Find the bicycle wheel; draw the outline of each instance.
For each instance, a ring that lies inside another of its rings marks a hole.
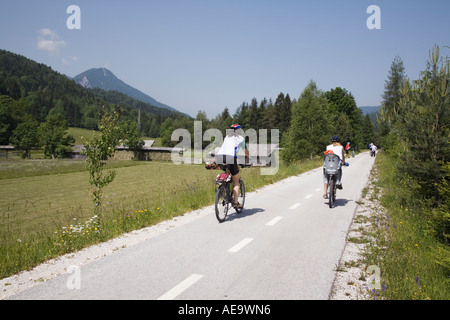
[[[333,203],[337,202],[336,201],[337,187],[336,181],[334,181],[333,197]]]
[[[245,187],[244,183],[240,178],[239,184],[240,182],[240,186],[238,194],[238,201],[241,205],[241,207],[239,208],[235,208],[235,209],[237,213],[241,213],[243,209],[245,201]]]
[[[333,207],[335,187],[335,182],[333,178],[329,179],[329,208],[331,208]]]
[[[229,206],[228,198],[226,184],[225,186],[224,184],[219,186],[216,192],[215,203],[215,209],[216,217],[219,222],[223,222],[225,219],[227,215]]]

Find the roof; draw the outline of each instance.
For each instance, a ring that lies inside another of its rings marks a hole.
[[[144,144],[141,149],[146,150],[152,149],[151,148],[152,146],[155,141],[156,140],[143,140],[144,142]],[[123,142],[116,147],[116,149],[123,150],[129,149],[129,147],[124,145]]]
[[[278,144],[247,144],[248,149],[251,157],[257,156],[262,157],[270,157],[273,153],[275,150],[279,150]],[[245,151],[241,148],[238,153],[238,156],[243,156],[245,155]],[[214,149],[215,154],[219,151],[220,147],[218,147]]]
[[[160,147],[152,147],[153,143],[154,144],[155,140],[144,140],[144,144],[141,149],[141,150],[166,152],[170,152],[174,151],[177,152],[186,151],[186,149],[182,148]],[[84,145],[72,145],[72,152],[77,153],[82,153],[86,150],[85,149]],[[129,148],[128,146],[124,146],[122,143],[116,147],[116,150],[128,150]],[[12,150],[13,149],[15,148],[11,146]],[[0,146],[0,150],[1,148],[3,146]],[[4,146],[7,147],[9,146]]]

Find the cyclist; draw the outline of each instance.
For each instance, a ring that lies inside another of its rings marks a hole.
[[[232,175],[233,185],[233,192],[235,201],[237,201],[240,187],[239,183],[240,177],[239,173],[239,169],[237,161],[237,155],[241,147],[244,149],[246,158],[249,159],[249,152],[245,143],[245,139],[240,135],[241,127],[239,124],[234,124],[230,127],[232,129],[224,139],[224,141],[220,149],[216,155],[216,160],[218,164],[225,165],[229,170]],[[233,203],[233,207],[238,208],[243,206],[238,202]]]
[[[331,139],[332,144],[328,145],[326,149],[327,151],[330,150],[335,154],[339,156],[341,164],[341,165],[336,176],[336,187],[339,189],[343,189],[341,180],[342,176],[342,166],[345,162],[345,158],[344,149],[342,145],[340,144],[340,140],[338,136],[333,136]],[[328,199],[328,181],[327,176],[324,169],[323,175],[324,183],[324,193],[323,197],[324,199]]]

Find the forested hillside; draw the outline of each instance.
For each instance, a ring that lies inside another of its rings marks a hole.
[[[91,129],[95,129],[103,108],[110,109],[114,108],[120,110],[122,120],[131,120],[137,122],[138,116],[138,108],[142,110],[141,115],[141,134],[148,136],[159,136],[159,126],[169,117],[174,119],[184,116],[180,113],[156,107],[131,98],[121,93],[96,89],[86,89],[77,84],[72,80],[44,65],[21,56],[4,50],[0,50],[0,144],[7,144],[18,124],[22,123],[26,117],[30,116],[39,123],[43,123],[50,115],[61,114],[70,126]]]

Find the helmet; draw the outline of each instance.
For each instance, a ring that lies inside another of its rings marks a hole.
[[[338,136],[333,136],[332,138],[331,136],[331,141],[334,142],[340,142],[340,140]]]
[[[235,129],[239,129],[242,127],[238,124],[233,124],[232,126],[231,124],[231,129],[237,130]]]

